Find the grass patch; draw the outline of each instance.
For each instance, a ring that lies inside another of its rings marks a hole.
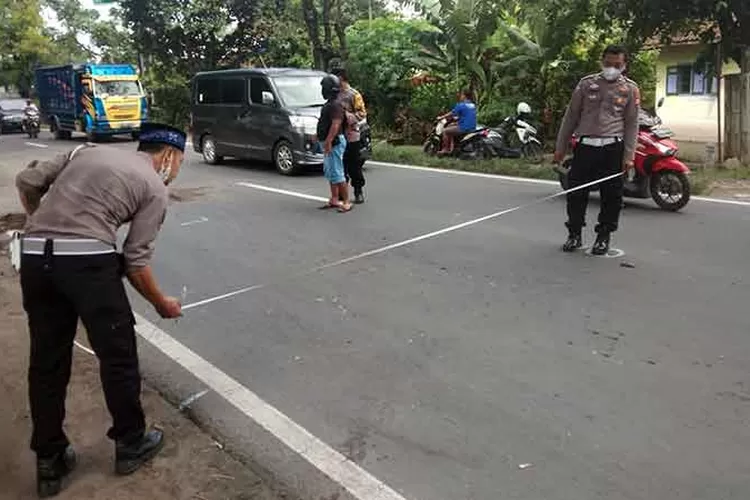
[[[443,169],[458,170],[510,176],[553,180],[557,180],[557,174],[553,171],[550,162],[545,162],[538,164],[532,164],[520,159],[465,160],[453,158],[441,158],[429,156],[423,153],[421,146],[394,146],[385,142],[380,142],[373,145],[373,160],[385,162],[406,164]]]
[[[691,178],[691,184],[693,189],[693,193],[699,195],[701,194],[708,195],[715,191],[720,193],[728,188],[737,188],[744,191],[750,179],[750,166],[740,166],[731,169],[720,167],[701,167],[691,166],[692,171]]]
[[[553,171],[549,158],[539,164],[531,164],[522,159],[464,160],[432,157],[423,153],[421,146],[395,146],[382,141],[373,145],[373,160],[378,161],[454,170],[458,170],[537,179],[557,180],[557,174]],[[742,166],[731,169],[719,167],[701,167],[694,164],[689,164],[692,171],[691,177],[692,193],[696,195],[708,194],[722,186],[734,184],[743,184],[750,179],[750,166]]]

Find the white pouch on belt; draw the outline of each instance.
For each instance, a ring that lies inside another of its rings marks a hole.
[[[9,246],[9,251],[11,262],[12,267],[17,271],[15,272],[20,272],[21,264],[21,252],[22,254],[21,241],[22,233],[19,231],[11,231],[11,240]]]

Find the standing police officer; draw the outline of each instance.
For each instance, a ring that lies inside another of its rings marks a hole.
[[[623,46],[611,45],[604,49],[601,72],[584,78],[578,83],[566,112],[558,135],[554,157],[555,164],[562,162],[570,140],[574,132],[580,139],[575,149],[572,166],[568,174],[571,188],[620,172],[626,173],[633,165],[637,139],[640,96],[637,84],[623,75],[627,62],[627,52]],[[591,252],[596,255],[604,255],[609,251],[611,233],[617,230],[623,195],[623,176],[600,183],[601,207],[596,230],[597,236]],[[567,194],[567,207],[569,236],[563,247],[564,251],[571,252],[583,246],[581,232],[584,225],[589,194],[588,188]]]
[[[100,375],[106,401],[113,423],[107,434],[115,443],[115,469],[118,474],[130,474],[158,453],[163,445],[163,433],[157,430],[147,431],[140,399],[141,387],[134,326],[135,321],[122,280],[124,273],[137,291],[153,305],[163,318],[174,318],[181,315],[181,305],[177,299],[165,296],[158,287],[149,265],[154,248],[154,242],[165,216],[168,199],[166,185],[176,177],[183,159],[186,134],[169,126],[147,124],[142,127],[138,151],[124,151],[105,146],[82,145],[72,152],[44,162],[33,162],[17,176],[16,183],[22,203],[29,216],[22,245],[21,286],[30,329],[31,349],[28,379],[33,432],[30,446],[37,454],[37,489],[40,497],[54,496],[62,489],[62,479],[75,467],[75,454],[63,430],[66,389],[71,373],[72,350],[79,317],[85,327],[90,344],[100,361]],[[121,257],[115,250],[117,229],[128,222],[130,226]]]
[[[363,172],[363,162],[361,158],[361,146],[360,123],[366,119],[367,115],[365,104],[361,93],[350,85],[346,69],[338,67],[331,72],[340,79],[341,89],[338,99],[346,114],[346,134],[347,145],[344,155],[344,162],[346,177],[351,183],[354,193],[354,202],[359,205],[365,201],[363,190],[366,182]]]

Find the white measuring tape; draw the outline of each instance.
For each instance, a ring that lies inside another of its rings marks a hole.
[[[323,270],[342,265],[391,250],[413,244],[417,242],[448,233],[483,222],[494,219],[543,202],[578,191],[583,190],[623,175],[623,172],[618,172],[576,187],[555,193],[551,195],[536,199],[528,203],[500,211],[475,219],[417,236],[413,238],[371,250],[349,257],[315,267],[311,269],[289,275],[272,283],[248,286],[237,290],[182,306],[183,311],[242,294],[288,281],[292,279],[306,276]]]

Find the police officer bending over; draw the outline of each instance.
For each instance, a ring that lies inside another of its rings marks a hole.
[[[40,498],[56,495],[61,489],[61,481],[75,466],[75,454],[63,430],[66,390],[71,372],[72,348],[79,318],[85,327],[90,343],[100,362],[100,375],[106,401],[113,423],[107,434],[115,443],[115,469],[118,474],[131,474],[162,449],[164,438],[160,430],[147,430],[140,400],[141,387],[134,326],[135,321],[122,279],[124,273],[135,289],[153,305],[163,318],[174,318],[181,315],[181,305],[177,299],[162,294],[148,265],[154,250],[154,242],[165,216],[168,199],[166,185],[176,177],[183,159],[186,134],[169,126],[146,123],[142,128],[138,151],[124,151],[105,146],[83,145],[68,154],[43,162],[33,162],[17,176],[16,181],[22,203],[29,216],[22,245],[21,284],[32,339],[28,380],[33,431],[31,445],[37,456],[37,487]],[[130,226],[122,256],[115,251],[117,229],[128,222]]]
[[[554,161],[558,163],[562,162],[570,140],[574,132],[580,139],[574,151],[573,163],[569,173],[570,188],[576,187],[621,171],[626,172],[632,168],[637,140],[640,96],[637,84],[622,75],[627,63],[627,52],[623,47],[614,45],[606,48],[603,55],[601,72],[584,78],[578,83],[564,117],[557,140]],[[617,230],[623,195],[623,176],[600,183],[601,207],[596,228],[597,238],[591,250],[594,255],[604,255],[609,251],[611,233]],[[571,252],[583,246],[581,232],[584,225],[589,194],[588,189],[567,194],[567,207],[569,236],[563,247],[565,252]]]

